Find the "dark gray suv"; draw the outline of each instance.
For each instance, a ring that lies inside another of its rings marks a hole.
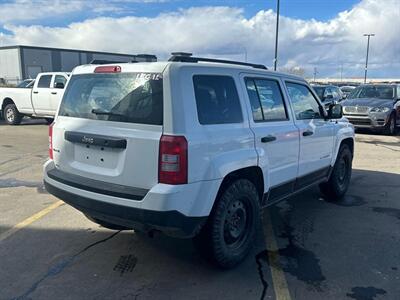
[[[342,101],[345,97],[344,92],[343,94],[339,87],[332,85],[312,85],[312,87],[326,108],[327,108],[332,104]]]
[[[393,135],[396,133],[396,128],[397,124],[400,124],[400,84],[371,84],[357,87],[349,96],[346,100],[342,102],[344,116],[357,128],[367,128],[381,131],[386,134]]]

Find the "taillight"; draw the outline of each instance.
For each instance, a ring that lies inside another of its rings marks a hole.
[[[186,138],[183,136],[176,136],[162,135],[160,140],[159,155],[159,183],[172,184],[186,184],[188,181],[188,147]]]
[[[120,73],[121,71],[121,67],[119,66],[100,66],[95,68],[94,73]]]
[[[53,121],[53,123],[49,125],[49,158],[52,159],[53,159],[53,127],[55,123]]]

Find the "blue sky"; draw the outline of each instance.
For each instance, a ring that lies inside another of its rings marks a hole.
[[[261,10],[272,9],[276,10],[276,0],[213,0],[199,0],[195,1],[179,0],[161,3],[147,3],[138,5],[136,4],[132,6],[137,12],[146,16],[154,16],[161,12],[172,11],[176,10],[178,8],[187,8],[195,6],[227,6],[240,7],[244,9],[246,18],[249,17]],[[359,0],[285,0],[281,0],[280,9],[282,14],[289,17],[304,19],[314,18],[320,20],[327,20],[334,17],[337,13],[351,8],[355,4],[361,1]]]
[[[215,6],[225,6],[243,8],[244,16],[249,18],[257,13],[258,11],[271,9],[276,10],[276,0],[200,0],[195,1],[185,0],[158,1],[130,2],[132,3],[116,0],[113,2],[122,9],[117,11],[93,12],[87,10],[78,12],[68,13],[62,18],[52,18],[49,15],[46,19],[30,20],[22,20],[17,23],[22,24],[30,24],[50,26],[65,26],[72,22],[78,22],[90,18],[101,16],[108,16],[117,17],[130,16],[155,17],[162,13],[169,13],[174,12],[180,9],[186,9],[194,7]],[[288,17],[305,20],[314,18],[321,21],[326,21],[333,18],[340,12],[351,9],[354,5],[360,2],[360,0],[281,0],[280,5],[280,14]],[[0,3],[12,3],[15,1],[9,0],[0,0]]]
[[[0,0],[0,46],[17,44],[116,52],[123,53],[152,53],[163,59],[167,58],[172,51],[186,51],[205,56],[251,61],[269,66],[273,64],[276,12],[276,0],[200,0],[194,1],[178,0]],[[278,68],[282,70],[301,68],[309,78],[316,67],[322,77],[339,77],[341,69],[345,77],[362,77],[364,71],[366,44],[364,33],[375,33],[376,35],[371,41],[369,75],[377,77],[400,77],[400,41],[399,37],[400,19],[400,0],[281,0]]]

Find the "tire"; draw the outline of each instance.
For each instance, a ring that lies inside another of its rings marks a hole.
[[[132,229],[124,226],[123,226],[115,224],[110,223],[105,221],[94,218],[88,215],[85,215],[88,219],[95,223],[96,223],[101,226],[108,229],[113,230],[129,230]]]
[[[385,127],[384,131],[382,132],[386,135],[395,135],[396,133],[396,118],[394,113],[392,113],[389,118],[389,120]]]
[[[226,187],[217,199],[206,225],[204,226],[199,235],[194,238],[194,244],[215,263],[220,267],[226,269],[234,267],[238,264],[246,257],[253,246],[257,227],[259,223],[260,215],[259,195],[255,186],[252,182],[246,179],[237,179]]]
[[[54,121],[54,119],[52,118],[45,118],[47,124],[49,125],[53,123]]]
[[[352,168],[352,154],[348,145],[342,144],[340,148],[335,164],[329,179],[327,182],[320,184],[320,189],[322,193],[327,199],[331,201],[335,201],[340,200],[344,196],[348,189],[350,183]]]
[[[3,116],[6,123],[10,125],[16,125],[20,124],[23,117],[19,112],[15,104],[9,104],[7,105],[6,105],[3,112]]]

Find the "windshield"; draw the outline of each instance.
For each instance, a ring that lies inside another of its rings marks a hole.
[[[326,87],[313,87],[314,90],[320,99],[323,99],[325,88]]]
[[[110,121],[136,123],[158,125],[162,125],[163,121],[163,86],[162,75],[158,73],[113,73],[111,74],[90,74],[76,75],[72,76],[66,90],[60,109],[59,115],[64,116],[90,119]]]
[[[351,92],[355,89],[352,87],[342,87],[340,88],[342,92]]]
[[[25,80],[23,81],[16,86],[19,88],[25,88],[31,86],[30,84],[31,84],[33,80]]]
[[[362,98],[367,98],[388,99],[393,99],[394,97],[394,88],[391,86],[360,86],[362,87],[358,87],[350,94],[349,99]]]

